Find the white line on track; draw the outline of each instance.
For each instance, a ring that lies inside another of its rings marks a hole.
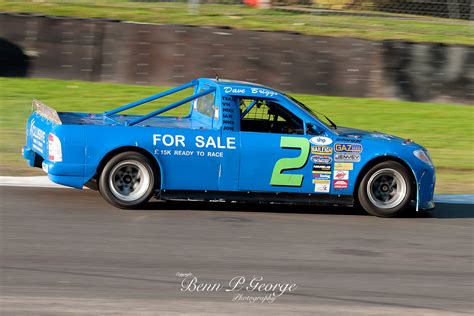
[[[49,180],[47,176],[34,176],[26,177],[4,176],[0,176],[0,186],[28,187],[51,188],[70,188],[65,186],[54,183]]]
[[[47,176],[34,176],[26,177],[4,176],[0,176],[0,186],[27,187],[52,188],[70,188],[65,186],[56,184],[50,181]],[[465,204],[474,204],[474,194],[439,194],[441,195],[435,195],[434,201],[440,203]]]

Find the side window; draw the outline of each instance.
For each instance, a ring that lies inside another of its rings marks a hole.
[[[259,99],[240,99],[241,125],[241,131],[245,131],[269,133],[292,134],[304,134],[303,123],[301,119],[276,102],[271,100]]]
[[[195,102],[194,106],[194,110],[198,111],[201,114],[212,118],[214,114],[215,93],[210,93],[194,101]],[[207,89],[201,89],[200,88],[199,93],[203,92]]]

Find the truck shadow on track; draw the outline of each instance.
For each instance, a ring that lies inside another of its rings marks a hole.
[[[366,213],[361,209],[350,207],[321,206],[303,205],[267,204],[251,203],[210,202],[206,202],[168,201],[166,202],[153,200],[148,203],[144,209],[153,210],[177,210],[198,211],[209,210],[235,212],[268,213],[285,213],[308,214],[323,214],[346,215],[366,215]]]
[[[317,206],[305,205],[262,204],[254,203],[240,203],[218,202],[189,202],[167,201],[167,202],[152,200],[142,210],[162,210],[193,211],[214,210],[216,211],[266,213],[264,212],[275,213],[315,214],[349,215],[370,216],[363,209],[356,207]],[[474,204],[467,204],[437,203],[435,209],[431,210],[415,212],[410,212],[400,217],[403,218],[435,218],[439,219],[460,218],[474,218]]]
[[[422,212],[416,217],[435,218],[441,219],[460,218],[474,218],[474,204],[446,203],[436,203],[435,209],[427,211]]]

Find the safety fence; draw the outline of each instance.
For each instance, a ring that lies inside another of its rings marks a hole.
[[[348,10],[365,11],[378,11],[390,13],[439,17],[445,18],[474,20],[474,0],[130,0],[138,2],[190,2],[206,4],[245,4],[255,6],[263,5],[266,7],[281,7],[287,6],[318,9],[328,9],[333,10],[333,14],[337,14],[340,11]]]

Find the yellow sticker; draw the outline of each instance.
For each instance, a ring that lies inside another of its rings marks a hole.
[[[313,181],[311,182],[316,183],[320,183],[329,184],[330,182],[330,180],[323,180],[313,179]]]
[[[334,169],[337,170],[353,170],[353,163],[334,163]]]

